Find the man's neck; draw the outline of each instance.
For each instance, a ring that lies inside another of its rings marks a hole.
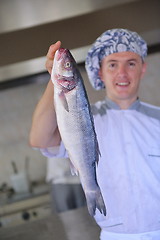
[[[120,109],[124,110],[129,108],[138,98],[137,96],[137,98],[129,99],[125,100],[127,99],[114,100],[110,98],[109,99],[117,104],[120,108]]]

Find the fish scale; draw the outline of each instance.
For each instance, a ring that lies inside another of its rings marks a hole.
[[[80,179],[86,198],[88,210],[91,216],[95,215],[96,207],[102,213],[106,216],[106,209],[101,192],[99,186],[97,182],[96,171],[96,162],[98,165],[99,155],[98,143],[97,141],[93,118],[91,111],[90,106],[84,84],[80,73],[78,70],[77,65],[73,57],[68,49],[59,48],[56,52],[53,65],[51,78],[54,85],[54,101],[56,114],[57,118],[57,122],[60,134],[74,169],[71,171],[78,172]]]

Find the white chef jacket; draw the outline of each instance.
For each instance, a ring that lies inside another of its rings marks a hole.
[[[95,218],[101,228],[111,232],[132,233],[139,233],[151,231],[160,230],[160,108],[143,103],[138,100],[132,104],[128,110],[120,110],[119,106],[107,99],[106,101],[97,103],[92,112],[95,114],[95,126],[101,154],[97,170],[97,176],[107,209],[107,216],[105,217],[97,211]]]
[[[107,215],[105,216],[96,209],[95,219],[97,223],[104,232],[127,234],[135,234],[155,231],[160,229],[160,108],[141,102],[138,100],[131,105],[129,109],[121,110],[118,105],[108,99],[96,103],[92,108],[97,136],[99,145],[99,149],[101,154],[97,168],[97,178],[107,209]],[[61,147],[61,153],[65,150]]]

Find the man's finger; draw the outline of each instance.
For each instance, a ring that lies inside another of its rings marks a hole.
[[[51,45],[49,48],[47,55],[48,60],[49,59],[53,59],[54,55],[57,49],[58,50],[59,49],[61,45],[61,41],[57,41],[56,43]]]

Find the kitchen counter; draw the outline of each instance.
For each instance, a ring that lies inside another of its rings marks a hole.
[[[7,191],[3,193],[4,192],[0,192],[0,208],[4,206],[9,204],[21,202],[21,201],[26,200],[47,194],[49,193],[49,185],[45,183],[41,184],[38,184],[34,186],[34,184],[31,188],[31,191],[29,192],[16,193],[16,191],[12,196],[8,197],[7,195]]]
[[[99,228],[96,224],[94,220],[90,217],[88,213],[87,208],[83,207],[85,208],[81,208],[64,212],[58,215],[55,214],[39,220],[27,223],[26,224],[13,227],[5,228],[0,229],[0,239],[3,240],[76,240],[94,240],[99,239]]]
[[[60,220],[57,216],[49,216],[49,217],[39,220],[33,222],[29,222],[25,224],[7,228],[4,228],[0,229],[0,239],[3,240],[59,240],[57,239],[63,240],[67,240],[63,226]]]

